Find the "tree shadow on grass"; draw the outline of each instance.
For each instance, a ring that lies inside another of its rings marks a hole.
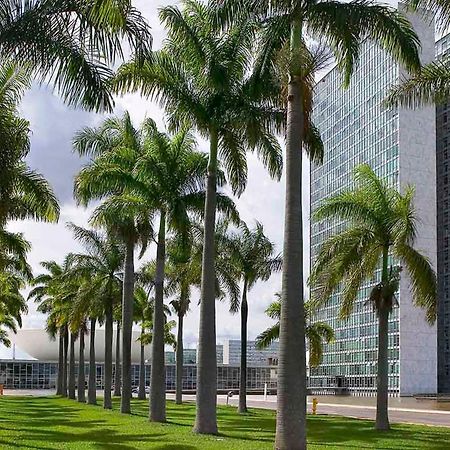
[[[378,432],[373,427],[373,421],[353,419],[337,416],[308,416],[308,442],[314,446],[327,448],[328,447],[349,449],[353,448],[382,450],[387,449],[414,449],[423,448],[429,450],[450,450],[450,433],[444,433],[437,428],[412,427],[407,425],[393,425],[389,432]]]

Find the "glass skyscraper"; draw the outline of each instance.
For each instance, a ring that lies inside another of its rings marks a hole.
[[[404,76],[402,69],[382,49],[367,39],[362,47],[358,64],[348,89],[342,89],[342,77],[335,67],[316,85],[314,108],[314,120],[320,131],[325,147],[324,164],[311,166],[311,213],[326,198],[352,186],[352,171],[358,164],[367,163],[391,185],[400,189],[408,183],[416,186],[415,204],[420,220],[416,247],[423,252],[435,263],[436,246],[435,143],[435,116],[433,107],[419,110],[387,109],[382,104],[390,86]],[[347,321],[339,321],[340,291],[333,294],[328,303],[316,314],[316,320],[326,321],[335,329],[336,341],[326,346],[322,365],[310,371],[309,383],[311,387],[339,387],[356,394],[370,395],[376,391],[377,331],[377,317],[371,306],[366,304],[371,288],[381,279],[379,270],[372,279],[366,281],[359,292],[353,313]],[[389,323],[389,390],[392,395],[405,395],[436,392],[436,328],[426,324],[423,312],[414,307],[410,293],[408,276],[404,270],[398,295],[400,306],[392,312]],[[311,265],[324,240],[343,229],[344,224],[338,221],[311,221]],[[422,42],[422,62],[428,62],[434,58],[434,29],[416,17],[410,18]]]

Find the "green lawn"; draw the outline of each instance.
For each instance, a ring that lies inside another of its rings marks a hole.
[[[133,400],[133,414],[129,416],[121,415],[117,410],[117,401],[113,411],[105,411],[100,407],[82,405],[74,401],[52,397],[5,397],[0,397],[0,449],[115,449],[120,450],[140,448],[167,450],[222,449],[245,450],[271,449],[275,429],[274,412],[264,410],[254,410],[246,416],[239,416],[233,407],[219,407],[219,424],[221,435],[213,437],[196,435],[191,432],[195,411],[193,404],[177,406],[173,402],[168,403],[168,423],[163,425],[152,424],[147,421],[147,402]],[[382,434],[372,431],[372,422],[338,417],[312,416],[308,418],[309,448],[318,449],[450,449],[450,429],[397,424],[391,432]]]

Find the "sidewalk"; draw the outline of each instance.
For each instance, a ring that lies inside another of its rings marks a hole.
[[[428,400],[417,400],[414,398],[390,398],[389,405],[390,419],[392,423],[407,423],[450,427],[450,403],[440,403]],[[376,409],[376,398],[372,397],[332,396],[315,396],[318,400],[317,414],[323,414],[336,415],[357,418],[374,420]],[[277,396],[267,396],[266,401],[263,396],[249,395],[247,398],[247,403],[249,407],[269,409],[276,409]],[[229,404],[233,406],[237,406],[239,397],[235,396],[229,399]],[[218,404],[226,404],[226,396],[221,394],[218,398]],[[188,401],[195,401],[195,395],[186,395],[182,397]],[[311,413],[312,395],[307,402],[309,412]],[[168,398],[174,399],[174,394],[168,394]]]

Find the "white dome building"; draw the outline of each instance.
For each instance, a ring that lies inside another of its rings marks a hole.
[[[48,362],[58,362],[58,339],[52,341],[44,329],[21,329],[15,334],[11,333],[9,337],[15,346],[37,360]],[[104,329],[96,329],[95,334],[95,342],[96,362],[100,363],[104,363],[105,343],[105,334]],[[137,340],[141,332],[133,331],[132,340],[131,358],[133,364],[139,364],[140,358],[140,342]],[[84,356],[87,363],[89,359],[89,334],[85,336],[85,349]],[[149,361],[151,353],[151,345],[145,346],[145,359]],[[75,343],[75,361],[78,362],[79,348],[79,344],[77,340]],[[114,361],[116,341],[116,330],[114,330],[113,337],[113,361]]]

